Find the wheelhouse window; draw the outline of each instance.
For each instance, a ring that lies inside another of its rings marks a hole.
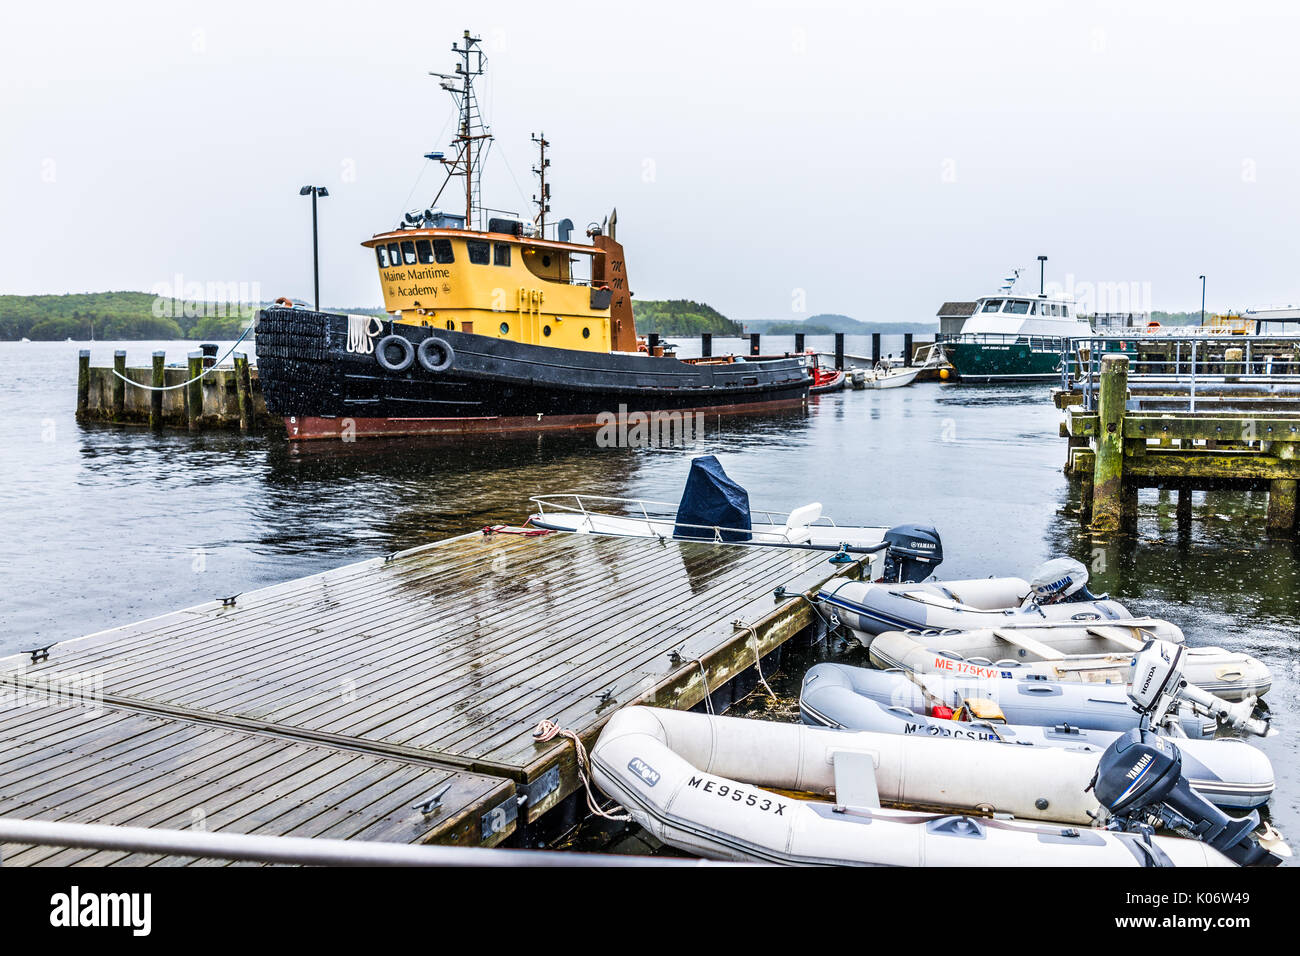
[[[1000,311],[1004,300],[997,299],[986,301],[982,311],[988,313],[992,313]]]
[[[434,261],[439,264],[449,264],[454,262],[454,255],[451,240],[439,238],[432,241],[433,247]]]
[[[392,242],[387,245],[388,258],[391,266],[398,266],[401,262],[398,243]]]
[[[414,241],[402,241],[400,245],[403,258],[403,262],[407,265],[416,265],[417,259]]]
[[[479,265],[486,265],[490,263],[490,243],[478,240],[468,240],[466,243],[469,263]]]
[[[1006,312],[1021,315],[1029,313],[1030,302],[1022,300],[1009,300]]]
[[[426,239],[416,240],[416,250],[419,263],[427,265],[433,263],[433,253],[430,241]]]
[[[386,249],[383,245],[380,245],[375,248],[379,269],[387,268],[389,264]]]
[[[509,266],[511,259],[511,249],[509,244],[505,243],[496,243],[494,246],[494,264],[498,266]]]

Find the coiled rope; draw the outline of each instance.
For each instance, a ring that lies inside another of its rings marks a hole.
[[[225,355],[220,358],[211,366],[207,366],[198,376],[176,385],[168,386],[160,386],[144,385],[122,375],[114,368],[110,370],[114,376],[135,387],[143,390],[159,392],[180,389],[200,380],[232,354],[235,349],[253,329],[254,323],[250,322]]]
[[[533,733],[533,738],[539,742],[547,742],[560,735],[571,740],[574,744],[577,772],[585,791],[586,800],[589,811],[595,815],[612,821],[627,822],[632,820],[631,814],[613,812],[622,809],[616,803],[608,810],[601,807],[594,794],[590,782],[590,759],[585,747],[576,732],[560,727],[556,722],[544,718],[538,724]]]

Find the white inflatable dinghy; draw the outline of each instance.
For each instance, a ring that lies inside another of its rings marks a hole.
[[[1064,751],[1029,752],[1015,746],[979,748],[943,739],[908,739],[905,753],[899,748],[900,738],[631,706],[613,715],[590,753],[595,784],[629,811],[635,821],[669,845],[710,858],[794,864],[941,866],[1227,866],[1231,861],[1212,848],[1194,840],[990,818],[880,808],[880,800],[917,802],[920,793],[952,803],[954,788],[972,787],[1033,811],[1034,787],[1017,777],[1000,780],[1002,753],[1028,770],[1034,758],[1064,759],[1072,786],[1076,766],[1095,765],[1097,760]],[[835,802],[797,800],[764,788],[832,794]],[[1079,811],[1085,801],[1075,794],[1066,796],[1071,814]],[[931,765],[932,756],[941,754],[946,766]],[[914,783],[912,773],[934,778]]]
[[[1130,679],[1133,656],[1141,650],[1146,636],[1169,640],[1166,634],[1176,634],[1178,644],[1182,639],[1181,631],[1169,623],[1142,620],[1099,626],[1060,625],[1031,628],[1002,628],[950,633],[891,632],[875,636],[868,651],[872,662],[883,669],[898,668],[917,673],[940,673],[978,677],[1014,677],[1038,675],[1052,681],[1126,684]],[[1215,647],[1188,648],[1184,664],[1185,676],[1190,683],[1224,700],[1237,701],[1264,695],[1271,687],[1271,674],[1266,665],[1252,656]],[[1084,648],[1080,654],[1067,651],[1069,647]]]
[[[1100,755],[1122,732],[1080,728],[1064,723],[1048,726],[1007,724],[1002,713],[979,712],[979,704],[987,699],[963,700],[956,711],[977,712],[968,719],[954,719],[915,712],[905,707],[884,705],[855,690],[854,672],[862,669],[829,662],[815,665],[805,674],[800,695],[800,712],[805,722],[815,726],[911,736],[937,736],[969,741],[995,741],[1039,748],[1063,748]],[[1191,786],[1216,805],[1231,808],[1252,808],[1265,804],[1275,787],[1274,772],[1266,754],[1241,739],[1231,738],[1203,740],[1173,738],[1173,742],[1181,752],[1183,772]],[[955,709],[941,705],[946,713]]]
[[[1073,559],[1053,559],[1038,569],[1032,581],[1010,577],[905,584],[842,581],[818,592],[818,600],[853,632],[864,646],[869,646],[874,635],[893,630],[968,630],[987,627],[1015,627],[1057,622],[1078,623],[1115,621],[1132,617],[1123,604],[1090,594],[1086,587],[1087,570]]]

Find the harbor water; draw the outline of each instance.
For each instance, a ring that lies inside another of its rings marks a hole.
[[[529,512],[528,495],[569,491],[676,502],[692,456],[715,453],[757,506],[786,510],[816,499],[839,524],[933,523],[943,537],[942,578],[1029,574],[1038,562],[1066,553],[1089,565],[1094,591],[1107,591],[1139,614],[1167,618],[1182,627],[1190,643],[1247,652],[1267,662],[1276,681],[1267,699],[1279,735],[1260,743],[1275,767],[1278,786],[1267,812],[1286,836],[1300,840],[1300,776],[1297,772],[1300,576],[1295,542],[1264,538],[1265,493],[1197,492],[1191,530],[1179,533],[1174,496],[1144,489],[1137,537],[1094,538],[1080,531],[1074,499],[1061,472],[1065,448],[1047,386],[969,386],[932,382],[901,389],[814,396],[807,411],[704,421],[704,433],[684,447],[599,448],[595,433],[551,434],[508,440],[385,440],[291,446],[280,436],[171,432],[75,423],[77,343],[0,343],[0,506],[6,519],[0,553],[0,655],[40,647],[175,609],[498,523],[520,523]],[[802,669],[826,655],[866,665],[865,653],[836,643],[787,658],[772,683],[782,700],[749,699],[742,709],[757,716],[795,716]],[[92,364],[110,364],[113,348],[126,348],[130,365],[145,365],[156,348],[178,363],[195,343],[93,343]],[[793,349],[793,337],[764,336],[764,354]],[[870,339],[849,336],[846,352],[870,355]],[[714,339],[714,353],[744,349],[747,342]],[[831,337],[809,337],[809,347],[832,352]],[[902,337],[885,337],[883,351],[900,353]],[[698,340],[681,337],[682,355],[696,354]]]

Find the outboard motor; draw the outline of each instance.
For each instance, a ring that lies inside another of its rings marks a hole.
[[[1151,833],[1153,829],[1149,821],[1158,820],[1166,826],[1184,828],[1241,866],[1277,866],[1282,858],[1259,844],[1252,835],[1259,822],[1258,813],[1253,810],[1245,817],[1232,819],[1192,789],[1181,768],[1181,753],[1175,744],[1143,727],[1131,729],[1112,743],[1102,755],[1090,786],[1098,800],[1113,816],[1108,828],[1129,832]]]
[[[923,581],[932,574],[942,561],[942,548],[940,536],[933,527],[914,525],[902,525],[889,529],[881,539],[888,545],[885,556],[883,581],[887,583],[911,583]]]
[[[1030,582],[1031,589],[1025,603],[1040,605],[1105,600],[1107,595],[1093,595],[1086,586],[1089,576],[1084,564],[1067,556],[1047,561],[1036,569]]]

